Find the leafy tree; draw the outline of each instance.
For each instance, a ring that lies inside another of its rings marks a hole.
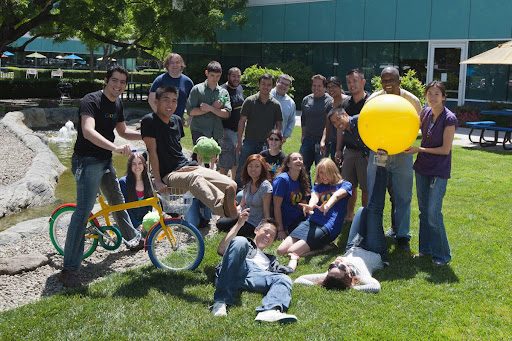
[[[248,0],[152,0],[138,1],[116,0],[101,1],[89,0],[0,0],[0,50],[24,35],[44,26],[46,35],[54,34],[63,30],[74,32],[74,36],[86,36],[104,44],[110,44],[120,47],[134,46],[150,50],[154,47],[161,48],[163,44],[197,38],[207,41],[216,41],[215,29],[228,28],[233,24],[242,25],[246,19],[242,12]],[[228,19],[223,15],[227,11],[233,14]]]
[[[415,77],[416,71],[412,69],[409,69],[404,76],[400,77],[401,81],[400,87],[410,92],[416,96],[420,100],[422,107],[425,105],[424,91],[426,86],[417,78]],[[374,91],[378,91],[382,90],[381,78],[380,76],[376,76],[372,78],[371,82],[374,88]]]

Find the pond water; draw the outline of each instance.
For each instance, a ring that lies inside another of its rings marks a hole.
[[[57,156],[59,160],[66,168],[59,178],[55,193],[56,201],[47,205],[42,206],[35,208],[25,209],[18,213],[6,217],[0,218],[0,232],[16,224],[24,221],[41,217],[49,217],[56,208],[64,203],[75,202],[76,198],[76,184],[73,176],[71,172],[71,158],[76,137],[76,133],[72,133],[62,137],[62,131],[56,130],[50,131],[40,131],[49,137],[49,147]],[[120,155],[113,155],[113,162],[119,177],[123,176],[126,170],[127,157]]]

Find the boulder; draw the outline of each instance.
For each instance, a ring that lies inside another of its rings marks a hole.
[[[28,271],[31,271],[39,267],[46,265],[50,263],[50,258],[44,255],[38,254],[26,254],[28,255],[23,255],[6,258],[0,258],[0,275],[13,275]]]

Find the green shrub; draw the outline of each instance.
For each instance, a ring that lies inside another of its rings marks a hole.
[[[401,77],[401,83],[400,87],[410,92],[416,96],[420,100],[422,108],[425,104],[425,100],[424,96],[425,86],[419,79],[415,77],[416,71],[412,69],[409,69],[404,76]],[[374,92],[382,90],[381,78],[380,76],[376,76],[372,78],[371,82],[374,88]]]
[[[279,75],[285,73],[280,69],[263,68],[255,64],[250,67],[246,68],[243,72],[242,77],[242,83],[245,85],[244,90],[244,96],[245,98],[258,92],[259,90],[258,81],[261,75],[265,73],[270,74],[274,76],[274,84],[277,79]],[[293,83],[288,92],[291,97],[293,97],[294,90]],[[290,75],[293,82],[294,77]]]

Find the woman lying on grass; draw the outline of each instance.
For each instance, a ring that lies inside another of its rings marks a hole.
[[[383,268],[387,257],[387,253],[384,233],[381,225],[370,222],[378,219],[379,211],[374,204],[376,202],[384,202],[385,192],[386,188],[379,190],[379,186],[375,186],[373,194],[367,207],[361,207],[357,212],[352,223],[344,256],[335,258],[337,259],[329,265],[327,272],[319,274],[313,274],[301,276],[295,280],[295,284],[310,285],[318,285],[323,286],[328,289],[333,289],[344,290],[350,288],[357,290],[369,292],[380,292],[380,284],[372,275],[375,270]],[[378,164],[375,183],[382,181],[387,181],[387,174],[384,162]],[[378,228],[372,228],[372,226],[378,226]]]

